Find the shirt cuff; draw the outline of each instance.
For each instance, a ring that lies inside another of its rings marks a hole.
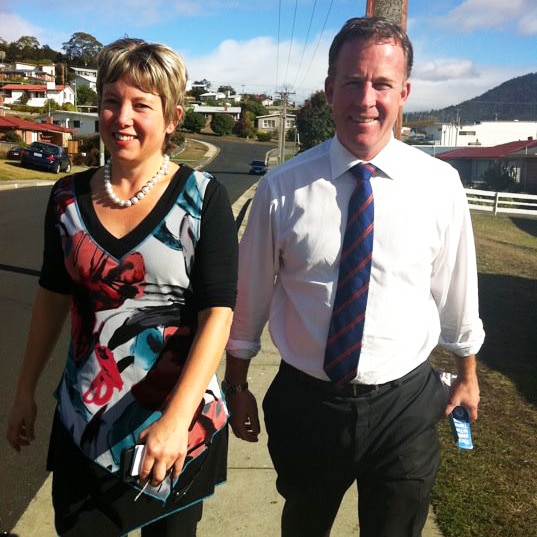
[[[254,343],[246,341],[230,338],[226,346],[226,351],[233,356],[237,358],[244,359],[251,359],[259,353],[261,347],[260,343]]]

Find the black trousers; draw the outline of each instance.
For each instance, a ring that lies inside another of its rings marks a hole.
[[[170,497],[165,503],[143,494],[136,500],[138,490],[126,484],[117,476],[106,471],[86,458],[76,446],[56,415],[51,436],[51,444],[49,448],[48,469],[53,471],[52,496],[55,513],[55,525],[57,533],[63,537],[120,537],[141,527],[141,537],[195,537],[198,523],[202,516],[203,505],[201,499],[213,493],[216,484],[224,482],[226,478],[228,434],[227,427],[214,436],[213,441],[205,455],[190,463],[179,479],[178,488],[185,493],[178,498]]]
[[[427,518],[431,490],[439,465],[440,451],[436,427],[447,405],[448,393],[427,361],[400,380],[376,387],[338,390],[330,383],[315,379],[282,362],[280,369],[269,389],[263,403],[269,451],[277,473],[277,490],[286,499],[282,515],[282,537],[328,537],[344,494],[353,483],[357,485],[359,498],[358,514],[361,537],[419,537]]]

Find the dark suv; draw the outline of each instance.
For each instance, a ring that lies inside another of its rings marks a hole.
[[[24,149],[21,154],[21,165],[26,168],[40,168],[57,174],[61,171],[70,172],[71,168],[71,162],[66,149],[54,144],[43,142],[34,142]]]

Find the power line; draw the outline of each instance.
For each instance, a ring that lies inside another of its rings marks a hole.
[[[287,62],[285,78],[284,77],[284,82],[285,84],[287,80],[289,67],[290,63],[293,44],[294,36],[294,31],[295,27],[297,10],[298,4],[298,0],[295,0],[295,6],[294,10],[292,26],[291,37],[289,48],[288,58]]]
[[[317,3],[317,0],[315,0],[313,6],[311,15],[305,40],[300,59],[298,68],[297,69],[296,76],[293,85],[296,86],[296,82],[301,69],[304,56],[305,52],[309,39],[310,33],[315,12]]]
[[[276,81],[275,86],[277,89],[278,85],[279,65],[279,60],[280,40],[281,18],[281,14],[282,0],[279,0],[278,15],[278,20],[277,39],[277,43],[276,66]]]
[[[320,44],[324,31],[326,27],[333,3],[333,0],[331,0],[320,34],[309,65],[305,73],[301,83],[298,88],[302,87],[308,74],[310,70],[317,53],[318,48]]]

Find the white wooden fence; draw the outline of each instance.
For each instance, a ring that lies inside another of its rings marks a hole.
[[[470,209],[488,212],[492,212],[495,215],[499,214],[529,216],[537,219],[537,195],[495,192],[473,189],[465,189]]]

